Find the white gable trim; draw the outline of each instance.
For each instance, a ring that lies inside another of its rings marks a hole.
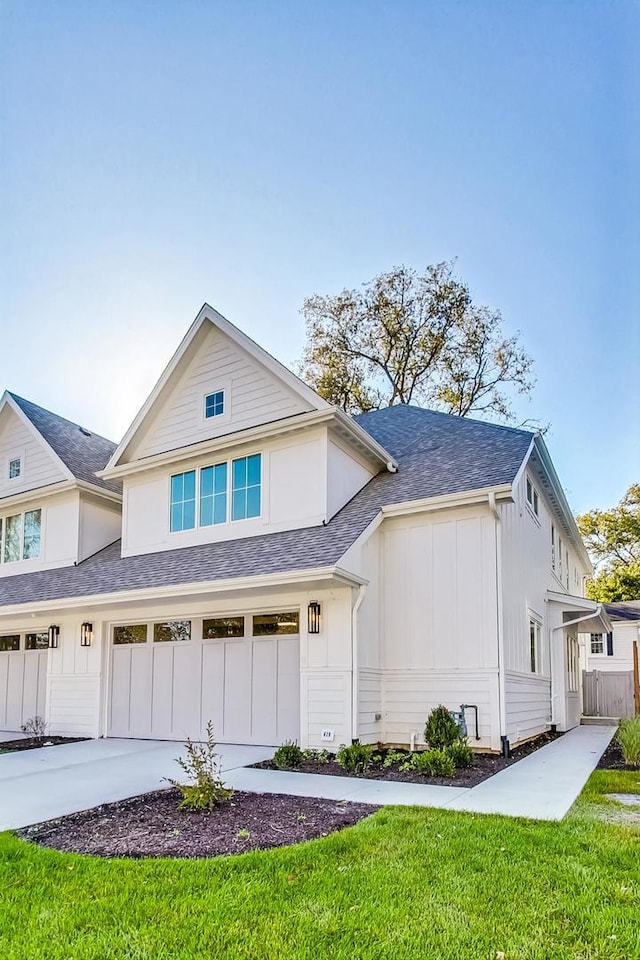
[[[50,445],[46,439],[35,426],[29,418],[15,401],[8,391],[5,391],[0,400],[0,416],[5,407],[9,407],[19,418],[31,434],[40,444],[45,446],[48,452],[52,457],[63,473],[68,479],[74,482],[76,481],[75,476]]]
[[[110,471],[118,465],[124,453],[147,418],[167,383],[182,361],[189,347],[204,324],[208,322],[218,329],[315,410],[328,411],[332,409],[331,405],[317,394],[289,370],[208,304],[205,303],[187,332],[150,394],[133,421],[105,468],[105,472]]]

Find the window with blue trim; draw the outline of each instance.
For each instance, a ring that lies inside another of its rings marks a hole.
[[[221,390],[205,396],[205,418],[210,418],[222,415],[224,412],[224,391]]]
[[[200,472],[200,526],[204,526],[225,523],[227,519],[227,462],[203,468]]]
[[[196,474],[193,470],[181,474],[173,475],[171,479],[170,526],[171,532],[186,530],[195,528],[196,506]]]
[[[237,520],[258,517],[261,511],[261,455],[257,454],[247,457],[237,459],[232,462],[232,503],[231,520]]]

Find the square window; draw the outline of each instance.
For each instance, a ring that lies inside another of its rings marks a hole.
[[[596,634],[592,633],[590,636],[590,646],[592,654],[600,654],[604,653],[604,641],[603,634]]]
[[[21,474],[21,458],[14,458],[9,461],[9,469],[8,473],[9,479],[17,479]]]
[[[209,419],[224,414],[224,391],[220,390],[205,396],[205,418]]]

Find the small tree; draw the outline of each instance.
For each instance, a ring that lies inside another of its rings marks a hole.
[[[460,739],[460,731],[455,719],[450,711],[444,705],[440,705],[431,711],[427,720],[424,733],[424,737],[430,748],[437,750],[447,748]]]
[[[220,774],[219,765],[213,731],[213,723],[209,721],[206,728],[207,740],[203,743],[195,743],[188,738],[186,742],[186,757],[175,760],[189,779],[188,784],[167,777],[169,783],[180,791],[182,799],[178,807],[199,810],[211,810],[219,803],[233,796],[234,791],[225,786]]]

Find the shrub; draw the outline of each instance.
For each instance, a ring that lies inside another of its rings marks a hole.
[[[280,769],[286,769],[299,768],[304,758],[304,753],[295,741],[285,741],[275,752],[273,759],[273,763]]]
[[[326,764],[330,762],[331,756],[330,752],[324,748],[319,750],[310,748],[302,751],[304,760],[321,764]]]
[[[394,765],[403,763],[407,758],[409,756],[405,750],[399,750],[389,749],[386,754],[383,761],[383,767],[388,769]]]
[[[636,717],[624,719],[620,722],[617,734],[617,741],[621,748],[625,764],[634,767],[640,767],[640,715],[634,716]]]
[[[435,749],[441,749],[449,746],[460,739],[460,730],[451,712],[444,705],[440,705],[431,711],[427,720],[424,733],[424,737],[430,748]]]
[[[47,722],[40,716],[37,715],[28,719],[21,725],[21,731],[28,736],[41,741],[45,738],[47,731]]]
[[[423,775],[430,776],[434,776],[451,777],[455,776],[455,768],[454,761],[444,747],[443,749],[430,749],[426,751],[413,753],[407,763],[403,764],[402,769],[411,769],[416,771]]]
[[[371,766],[372,760],[373,746],[359,743],[355,743],[349,746],[341,745],[336,756],[337,761],[343,769],[349,773],[361,773]]]
[[[466,740],[460,739],[446,748],[446,751],[451,758],[456,768],[461,768],[470,766],[473,762],[474,757],[474,753],[472,749],[469,745]]]
[[[176,761],[191,782],[185,783],[169,778],[168,782],[179,790],[182,798],[179,807],[197,810],[211,810],[219,803],[233,796],[233,790],[225,786],[220,774],[213,732],[213,726],[210,720],[206,727],[207,739],[204,743],[195,743],[187,738],[186,745],[186,758],[178,758]]]

